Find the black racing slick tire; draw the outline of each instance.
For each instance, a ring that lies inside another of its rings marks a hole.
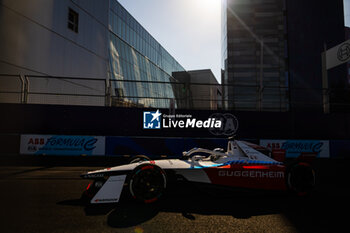
[[[144,155],[138,155],[131,157],[128,162],[130,163],[128,164],[135,163],[145,161],[150,161],[150,158]]]
[[[165,172],[159,167],[153,164],[142,164],[134,169],[130,177],[129,184],[129,189],[131,196],[135,199],[140,202],[147,203],[151,203],[156,201],[162,196],[166,189],[167,185],[167,178]]]
[[[289,190],[290,190],[300,196],[304,196],[308,194],[314,189],[315,185],[315,172],[313,168],[308,164],[302,163],[296,163],[298,164],[293,164],[289,169],[287,173],[287,183]]]

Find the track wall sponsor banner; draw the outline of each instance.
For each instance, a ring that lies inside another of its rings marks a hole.
[[[261,139],[260,141],[260,145],[266,147],[270,149],[281,149],[286,150],[286,157],[293,158],[297,157],[302,153],[317,153],[317,157],[323,158],[327,158],[330,157],[329,141],[327,140],[279,140]]]
[[[20,148],[20,154],[45,155],[92,155],[96,156],[105,155],[105,136],[85,136],[63,135],[21,135]]]

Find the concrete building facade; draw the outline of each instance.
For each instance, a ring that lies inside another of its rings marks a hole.
[[[282,0],[267,0],[263,1],[259,0],[248,1],[240,0],[224,0],[222,7],[222,61],[224,73],[222,79],[225,104],[229,109],[246,110],[271,110],[284,111],[288,110],[288,76],[286,64],[288,54],[286,51],[287,46],[286,35],[286,13],[285,2]]]
[[[319,1],[313,0],[308,1],[298,0],[223,0],[222,9],[222,57],[223,73],[222,78],[224,101],[229,109],[257,111],[322,111],[322,69],[321,54],[326,48],[330,48],[344,41],[344,21],[343,0],[330,1],[324,0]],[[331,90],[330,101],[336,103],[342,100],[341,88],[345,86],[346,74],[346,67],[344,65],[328,71],[329,86]]]
[[[174,72],[173,75],[183,86],[181,91],[182,92],[177,101],[179,108],[194,109],[206,109],[215,110],[222,109],[222,94],[221,85],[217,81],[214,75],[210,69],[206,69],[204,70],[195,70],[179,72]]]
[[[0,102],[15,102],[58,104],[138,106],[151,107],[168,107],[170,99],[175,97],[172,85],[167,83],[176,82],[170,74],[175,71],[184,71],[184,69],[120,4],[117,0],[86,0],[82,1],[76,0],[2,0],[0,6]]]

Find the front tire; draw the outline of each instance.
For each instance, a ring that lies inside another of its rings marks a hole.
[[[165,172],[159,167],[155,165],[151,164],[142,164],[134,169],[131,175],[129,183],[129,190],[132,197],[138,201],[145,203],[151,203],[157,201],[163,194],[167,186],[167,180]]]
[[[129,164],[141,162],[146,161],[150,161],[150,158],[144,155],[135,155],[137,156],[132,156],[134,157],[130,158],[128,162],[129,162]]]

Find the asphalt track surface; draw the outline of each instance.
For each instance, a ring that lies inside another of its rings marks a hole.
[[[96,169],[100,167],[55,166],[51,164],[31,165],[0,165],[0,198],[1,202],[0,215],[0,232],[130,232],[277,232],[348,232],[350,194],[348,168],[349,161],[338,160],[334,161],[323,160],[316,162],[317,180],[317,188],[311,196],[302,198],[283,194],[265,194],[233,192],[218,190],[202,190],[192,185],[186,184],[172,188],[161,201],[153,205],[138,204],[128,200],[116,205],[104,205],[97,208],[84,205],[79,199],[89,181],[80,179],[79,175],[84,171]]]

